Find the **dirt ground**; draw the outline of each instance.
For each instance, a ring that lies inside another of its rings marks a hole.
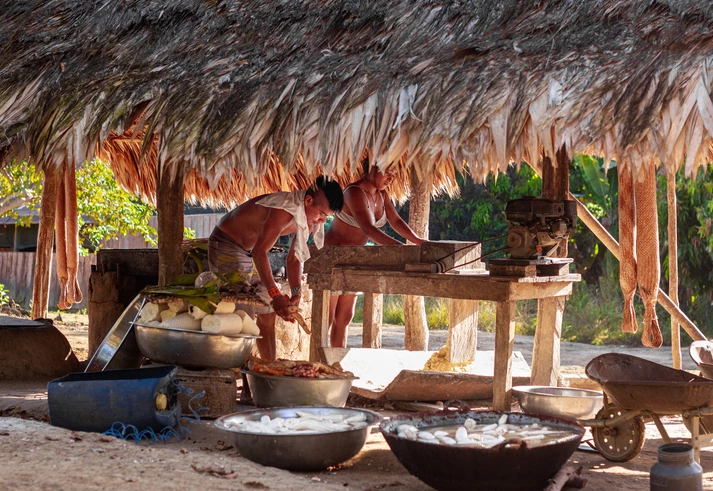
[[[331,470],[315,473],[293,473],[255,464],[239,456],[227,437],[208,420],[190,425],[191,434],[180,442],[136,444],[94,433],[73,432],[49,425],[45,383],[0,383],[0,448],[5,464],[0,467],[0,489],[33,490],[50,490],[117,489],[126,490],[166,489],[247,490],[265,489],[286,490],[318,489],[325,490],[348,489],[370,491],[384,489],[424,491],[432,489],[410,475],[395,457],[375,427],[364,448],[355,458]],[[649,489],[648,472],[656,460],[657,447],[663,442],[654,424],[650,422],[646,424],[647,440],[643,450],[630,462],[619,464],[608,462],[600,454],[576,451],[570,460],[571,464],[581,466],[588,483],[585,489],[596,490],[612,489],[644,491]],[[86,359],[86,323],[83,317],[62,314],[63,321],[55,323],[68,338],[80,360]],[[562,365],[582,365],[598,354],[613,351],[612,347],[599,347],[562,343]],[[672,438],[683,441],[689,435],[679,417],[664,418],[664,424]],[[713,490],[713,449],[703,451],[704,489]],[[384,347],[399,348],[403,346],[403,328],[387,327],[384,331]],[[627,352],[668,364],[669,351],[626,348]],[[531,338],[517,336],[515,348],[530,362],[532,343]],[[445,341],[446,331],[431,333],[431,349],[438,349]],[[479,349],[492,349],[492,334],[479,333]],[[391,406],[371,406],[386,417],[396,414]],[[359,346],[358,329],[353,328],[349,343]],[[364,401],[351,397],[348,405],[363,406]]]

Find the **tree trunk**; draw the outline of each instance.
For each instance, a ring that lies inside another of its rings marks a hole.
[[[428,239],[428,228],[432,178],[429,174],[420,179],[416,172],[412,169],[410,186],[409,225],[417,235],[424,239]],[[405,349],[413,351],[424,351],[428,349],[428,341],[429,333],[426,318],[424,301],[423,297],[404,295],[405,344]]]
[[[43,318],[47,316],[50,282],[51,261],[54,242],[54,231],[58,185],[61,185],[59,178],[59,170],[53,165],[49,165],[45,170],[44,175],[38,235],[34,282],[33,286],[32,315],[33,319]]]
[[[159,268],[158,279],[159,285],[167,285],[176,279],[183,272],[183,258],[182,247],[184,224],[184,176],[180,169],[176,169],[176,174],[172,175],[171,170],[165,162],[160,162],[158,167],[157,184],[157,203]]]

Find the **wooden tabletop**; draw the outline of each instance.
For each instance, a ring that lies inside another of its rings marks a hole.
[[[522,277],[490,276],[486,270],[466,270],[453,274],[413,272],[342,267],[333,269],[331,274],[308,274],[308,284],[312,290],[351,291],[378,293],[415,295],[448,298],[495,301],[509,301],[570,295],[573,283],[581,280],[580,274],[570,274],[559,276],[535,277]]]

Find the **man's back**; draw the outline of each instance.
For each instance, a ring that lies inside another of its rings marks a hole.
[[[224,216],[217,225],[218,228],[226,233],[242,247],[249,251],[254,247],[269,213],[271,209],[256,203],[267,195],[262,195],[257,197],[253,198],[234,209]],[[287,228],[282,231],[281,236],[295,232],[294,224],[290,224]]]

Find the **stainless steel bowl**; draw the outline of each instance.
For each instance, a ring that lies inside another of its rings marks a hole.
[[[152,327],[134,324],[138,348],[142,355],[154,361],[188,367],[205,368],[238,368],[242,366],[252,350],[255,342],[261,336],[243,335],[228,336],[197,331],[192,331],[169,328]]]
[[[512,388],[517,397],[521,407],[525,413],[541,414],[570,419],[592,419],[603,406],[603,396],[602,392],[584,389],[577,389],[543,386],[517,386]]]
[[[242,373],[246,374],[249,386],[255,405],[259,407],[323,406],[344,407],[351,388],[352,382],[355,378],[323,379],[282,376],[276,376],[253,372],[243,369]]]
[[[219,418],[214,423],[215,427],[229,432],[234,445],[243,457],[263,465],[271,466],[293,471],[316,471],[344,462],[359,453],[366,441],[371,426],[379,424],[382,419],[378,413],[362,409],[319,407],[295,407],[291,408],[255,410],[227,415]],[[272,419],[278,417],[286,418],[297,417],[296,411],[303,411],[322,416],[340,414],[349,417],[362,413],[366,416],[367,426],[339,432],[300,434],[279,434],[275,435],[250,433],[226,426],[226,422],[259,421],[265,414]]]

